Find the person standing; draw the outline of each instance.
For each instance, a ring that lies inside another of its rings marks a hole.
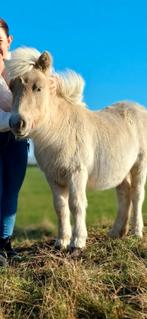
[[[0,266],[6,266],[8,258],[19,257],[16,252],[13,248],[11,242],[11,236],[12,236],[15,224],[18,198],[18,195],[24,179],[27,165],[28,145],[28,140],[17,140],[10,130],[9,125],[9,121],[12,102],[12,94],[10,90],[5,76],[4,63],[4,59],[10,58],[10,53],[9,51],[13,38],[9,33],[9,28],[7,23],[0,17]]]

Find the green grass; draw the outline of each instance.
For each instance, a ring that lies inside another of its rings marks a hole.
[[[56,215],[53,207],[52,200],[52,195],[46,180],[43,173],[36,167],[29,167],[27,171],[26,177],[22,188],[20,193],[19,200],[18,212],[17,217],[17,226],[22,227],[29,226],[29,224],[38,225],[48,223],[53,226],[57,223]],[[115,193],[113,189],[108,191],[101,192],[97,191],[87,191],[88,202],[87,219],[87,224],[94,224],[105,221],[107,219],[109,222],[115,215],[116,210],[116,206]]]
[[[44,175],[39,168],[35,167],[28,167],[26,177],[22,188],[20,194],[19,199],[19,203],[17,217],[17,223],[16,221],[17,228],[32,227],[30,226],[40,227],[40,225],[48,227],[52,231],[56,231],[57,227],[57,221],[56,214],[53,207],[52,200],[52,195]],[[114,190],[100,191],[94,191],[92,190],[87,192],[88,203],[87,216],[87,225],[105,224],[112,223],[116,215],[117,207],[115,192]],[[145,200],[143,209],[144,213],[144,218],[147,218],[147,197]]]
[[[89,206],[87,215],[88,233],[88,237],[86,249],[75,254],[70,254],[66,252],[55,251],[53,245],[53,240],[56,230],[56,216],[53,209],[50,190],[41,172],[35,167],[29,167],[27,173],[26,178],[20,194],[16,230],[16,238],[14,243],[23,259],[18,263],[10,263],[6,269],[0,268],[0,319],[119,319],[147,319],[147,227],[145,227],[143,241],[129,235],[125,238],[113,240],[108,238],[107,234],[109,226],[112,224],[115,214],[116,208],[115,195],[114,191],[96,192],[88,191],[88,196]],[[147,212],[147,201],[144,202],[144,211]]]
[[[17,227],[25,227],[30,225],[34,225],[38,226],[47,222],[51,224],[55,225],[56,221],[56,215],[55,215],[52,203],[52,195],[43,173],[41,172],[39,168],[35,167],[28,167],[26,177],[20,193],[19,200],[17,219]]]

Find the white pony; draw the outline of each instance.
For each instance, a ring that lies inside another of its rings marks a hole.
[[[133,211],[132,233],[142,238],[143,229],[142,208],[147,169],[147,111],[141,106],[135,103],[123,102],[117,103],[100,111],[94,112],[88,110],[82,100],[84,81],[80,76],[72,71],[58,77],[58,88],[56,96],[51,95],[49,87],[49,79],[52,72],[52,56],[46,52],[42,54],[33,49],[21,48],[13,52],[12,59],[5,64],[11,80],[10,86],[13,94],[13,106],[10,124],[12,131],[20,138],[30,137],[34,140],[36,158],[50,185],[53,195],[54,205],[59,221],[59,231],[56,246],[65,248],[69,245],[79,248],[85,247],[87,232],[85,219],[87,203],[86,194],[86,187],[89,180],[97,189],[103,190],[116,187],[118,199],[118,213],[117,218],[110,233],[111,237],[119,237],[128,233],[128,225],[131,207]],[[73,230],[71,230],[70,211],[74,218]]]

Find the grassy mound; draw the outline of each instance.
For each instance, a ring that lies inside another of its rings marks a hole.
[[[53,245],[53,239],[42,233],[42,239],[37,240],[25,239],[18,245],[20,253],[23,257],[21,262],[15,264],[11,264],[7,269],[0,269],[0,318],[7,319],[19,318],[24,319],[30,318],[45,319],[105,319],[113,319],[117,318],[128,319],[147,319],[147,228],[143,240],[139,240],[130,236],[120,240],[112,240],[107,238],[107,228],[93,227],[89,229],[89,236],[86,249],[76,255],[63,252],[55,251]]]

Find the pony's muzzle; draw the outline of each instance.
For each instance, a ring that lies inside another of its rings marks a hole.
[[[11,116],[9,121],[9,125],[13,132],[17,134],[20,134],[25,130],[26,126],[26,122],[23,117],[18,114],[12,114],[12,116]]]

